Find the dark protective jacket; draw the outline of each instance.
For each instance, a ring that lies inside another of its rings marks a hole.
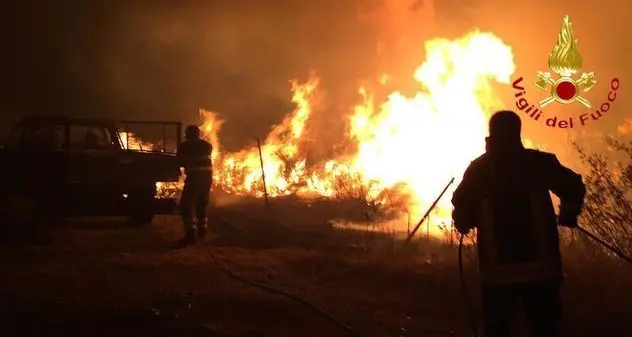
[[[213,148],[210,143],[202,139],[196,139],[192,140],[188,140],[181,143],[178,152],[178,156],[180,159],[181,166],[185,169],[185,174],[188,176],[198,173],[204,174],[212,171],[212,165],[211,156]]]
[[[517,149],[501,153],[487,152],[472,162],[465,173],[462,181],[455,191],[452,201],[454,206],[453,217],[455,227],[463,233],[473,228],[477,228],[479,263],[481,279],[484,283],[499,284],[562,280],[561,258],[559,248],[558,223],[549,191],[560,197],[560,219],[575,221],[579,215],[583,204],[585,189],[581,176],[560,164],[555,155],[534,150],[528,150],[519,145]]]

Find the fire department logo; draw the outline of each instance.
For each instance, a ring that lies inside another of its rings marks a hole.
[[[512,87],[515,91],[514,97],[516,107],[534,121],[542,121],[547,127],[564,129],[587,125],[591,121],[597,121],[609,113],[616,99],[620,84],[620,80],[614,76],[610,81],[608,97],[594,107],[591,102],[581,95],[596,87],[597,81],[594,72],[581,72],[583,61],[577,47],[578,40],[574,37],[570,19],[567,14],[563,20],[563,24],[555,45],[548,59],[549,72],[537,71],[534,85],[549,95],[537,103],[530,103],[527,97],[527,91],[523,82],[524,78],[520,77],[513,81]],[[543,108],[554,102],[569,105],[575,102],[589,110],[583,110],[579,116],[568,115],[560,116],[546,114]]]
[[[576,79],[576,75],[583,66],[583,61],[577,47],[578,40],[574,37],[572,29],[572,24],[568,15],[566,15],[556,44],[549,56],[548,63],[549,69],[558,76],[552,76],[550,72],[537,71],[537,78],[535,84],[541,89],[548,92],[549,96],[539,102],[540,107],[544,107],[555,101],[564,104],[570,104],[576,101],[582,104],[587,108],[591,108],[591,103],[586,99],[581,96],[581,92],[586,92],[592,89],[597,83],[594,72],[584,72]]]

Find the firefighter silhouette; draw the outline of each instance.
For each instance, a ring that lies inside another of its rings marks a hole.
[[[537,337],[556,336],[561,310],[559,291],[563,278],[557,225],[575,227],[584,201],[585,189],[581,176],[562,165],[554,154],[524,148],[521,139],[521,118],[513,111],[499,111],[492,116],[489,123],[489,136],[486,140],[486,152],[470,164],[453,196],[453,218],[455,226],[465,236],[473,227],[477,229],[479,268],[482,284],[483,328],[485,337],[509,337],[511,333],[511,321],[520,300]],[[561,202],[558,218],[555,213],[549,190],[557,195]]]
[[[185,233],[184,237],[176,244],[175,248],[182,248],[196,242],[198,240],[203,240],[207,231],[207,209],[209,201],[212,182],[212,164],[211,159],[212,149],[212,145],[208,142],[200,138],[200,129],[196,126],[188,126],[185,131],[185,141],[180,144],[178,151],[178,156],[185,171],[186,178],[180,202],[180,211]]]

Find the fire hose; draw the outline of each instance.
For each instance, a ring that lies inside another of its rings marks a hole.
[[[475,314],[470,297],[464,272],[462,255],[464,243],[465,234],[460,234],[458,250],[458,263],[460,283],[463,291],[472,331],[474,337],[478,336],[478,321]],[[576,229],[581,233],[585,235],[623,260],[632,264],[632,258],[628,256],[620,250],[601,239],[589,231],[577,225]]]
[[[258,288],[264,291],[276,294],[287,298],[297,302],[311,309],[324,318],[332,322],[351,336],[358,337],[365,337],[356,331],[351,327],[334,316],[304,299],[298,296],[265,284],[254,282],[234,272],[221,262],[209,247],[205,246],[208,255],[221,272],[227,276],[253,287]],[[415,228],[413,232],[411,232],[407,238],[406,243],[410,242],[415,233],[421,225],[426,219],[450,186],[454,182],[455,178],[452,178],[448,183],[434,202],[427,211]],[[461,249],[459,249],[459,257],[460,253]]]
[[[312,310],[327,320],[335,324],[350,336],[357,337],[365,337],[350,326],[326,311],[318,307],[306,300],[298,296],[266,284],[256,282],[234,272],[218,259],[217,257],[209,247],[205,245],[208,255],[221,272],[225,275],[236,280],[253,287],[258,288],[264,291],[278,295],[287,298],[303,305]]]
[[[628,256],[620,250],[613,246],[607,243],[606,242],[587,230],[581,227],[577,226],[576,229],[581,233],[585,235],[600,245],[616,255],[620,258],[627,262],[632,264],[632,258]]]

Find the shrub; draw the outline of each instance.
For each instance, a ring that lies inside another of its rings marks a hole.
[[[581,161],[587,166],[587,173],[583,176],[587,191],[583,212],[580,223],[583,227],[590,230],[602,239],[628,255],[632,255],[632,206],[631,202],[632,182],[632,141],[624,142],[606,136],[605,141],[609,148],[608,154],[600,153],[587,153],[576,141],[572,145],[579,154]]]

